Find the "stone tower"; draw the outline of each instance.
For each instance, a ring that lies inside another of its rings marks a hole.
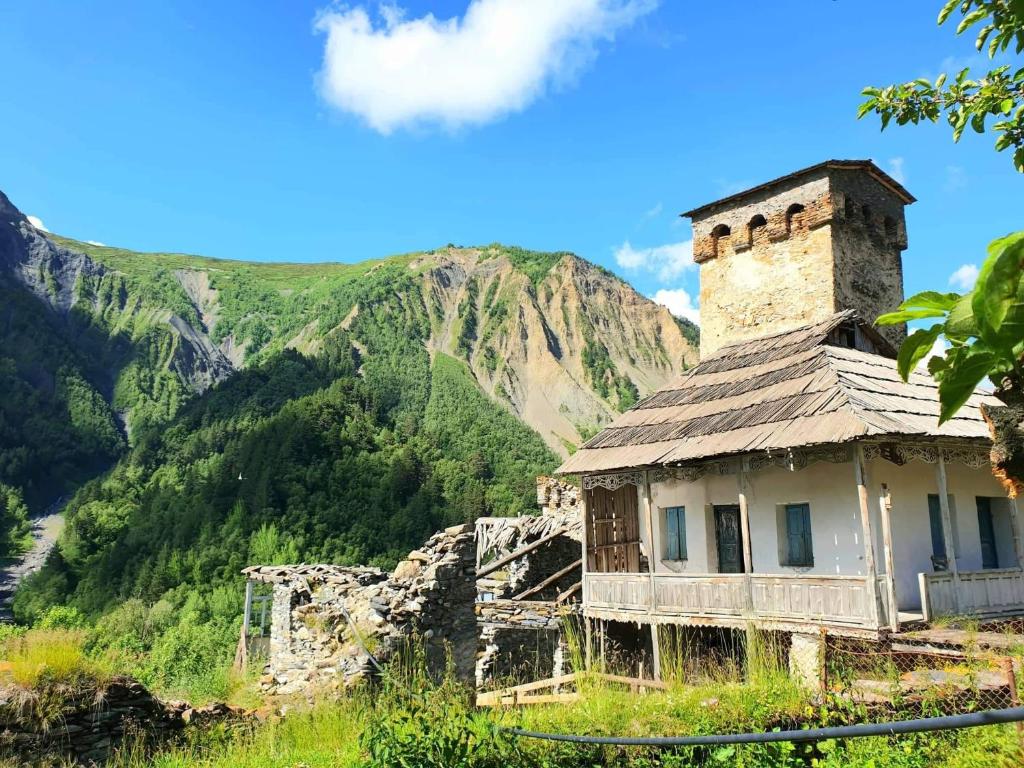
[[[828,317],[839,310],[854,309],[870,323],[880,314],[894,309],[903,301],[902,252],[907,246],[904,207],[915,199],[898,183],[870,161],[833,161],[818,164],[684,213],[693,223],[694,260],[700,265],[701,353],[703,357],[725,344],[787,330]],[[880,328],[880,333],[896,347],[906,335],[905,325]]]

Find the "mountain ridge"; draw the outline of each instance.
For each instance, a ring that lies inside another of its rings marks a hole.
[[[380,270],[404,268],[405,276],[419,282],[419,296],[410,284],[394,286],[404,302],[422,302],[431,326],[424,342],[431,351],[443,351],[467,362],[477,382],[489,395],[541,434],[549,446],[564,456],[596,428],[696,360],[696,327],[676,318],[606,270],[569,252],[542,253],[498,244],[467,248],[453,246],[352,263],[334,261],[314,263],[240,261],[177,253],[141,253],[40,232],[5,198],[4,217],[19,230],[22,248],[0,245],[0,252],[26,288],[64,316],[76,308],[111,321],[116,333],[138,316],[143,324],[169,325],[178,339],[163,367],[173,370],[183,387],[177,399],[202,391],[248,364],[288,348],[316,355],[326,337],[340,330],[351,331],[356,353],[368,346],[359,329],[360,305],[381,297],[359,295],[358,284]],[[120,401],[114,405],[131,436],[136,405]],[[158,415],[165,419],[174,408],[163,407]]]

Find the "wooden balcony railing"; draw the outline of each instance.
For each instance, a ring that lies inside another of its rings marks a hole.
[[[994,617],[1024,613],[1024,572],[1019,568],[1007,568],[976,571],[960,571],[955,579],[951,572],[929,573],[919,573],[919,580],[924,618],[928,620],[940,616],[963,616]]]
[[[736,620],[761,619],[787,623],[805,623],[839,625],[875,629],[887,623],[884,582],[879,584],[881,601],[877,620],[872,605],[866,577],[773,574],[692,574],[588,573],[584,576],[584,609],[651,614],[657,617],[685,617]]]

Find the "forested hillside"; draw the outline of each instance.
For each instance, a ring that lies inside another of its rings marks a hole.
[[[240,611],[239,569],[251,563],[301,560],[389,565],[437,529],[483,515],[520,514],[534,510],[534,475],[551,470],[587,433],[695,360],[696,329],[675,319],[607,272],[566,253],[536,253],[497,245],[470,249],[452,247],[358,264],[253,264],[173,254],[145,254],[77,242],[37,231],[0,195],[0,484],[6,550],[23,542],[27,511],[78,489],[66,510],[67,528],[47,567],[23,586],[15,599],[15,616],[28,622],[54,605],[72,605],[81,615],[118,628],[110,635],[128,639],[154,661],[153,674],[180,676],[175,658],[211,665],[229,651]]]

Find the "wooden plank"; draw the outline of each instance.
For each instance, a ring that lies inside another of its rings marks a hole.
[[[553,687],[574,681],[576,677],[576,673],[569,673],[526,683],[489,692],[496,696],[508,696],[518,693],[534,691],[546,688]]]
[[[581,589],[582,585],[582,582],[578,582],[571,586],[563,592],[558,595],[555,600],[556,604],[561,603],[573,594]]]
[[[556,703],[560,704],[573,703],[579,700],[579,693],[559,693],[557,694],[548,694],[523,697],[508,697],[499,699],[487,694],[477,694],[477,706],[513,706]]]
[[[546,587],[556,582],[576,568],[581,566],[582,560],[577,558],[577,560],[555,573],[536,585],[511,598],[513,600],[521,600],[540,591]]]
[[[669,686],[663,681],[617,675],[605,673],[594,673],[595,677],[603,681],[628,685],[632,687],[644,687],[661,690],[667,690]]]
[[[478,571],[476,575],[477,579],[484,577],[500,569],[526,554],[533,551],[556,538],[566,533],[568,528],[562,527],[528,545],[525,546],[491,563]]]

